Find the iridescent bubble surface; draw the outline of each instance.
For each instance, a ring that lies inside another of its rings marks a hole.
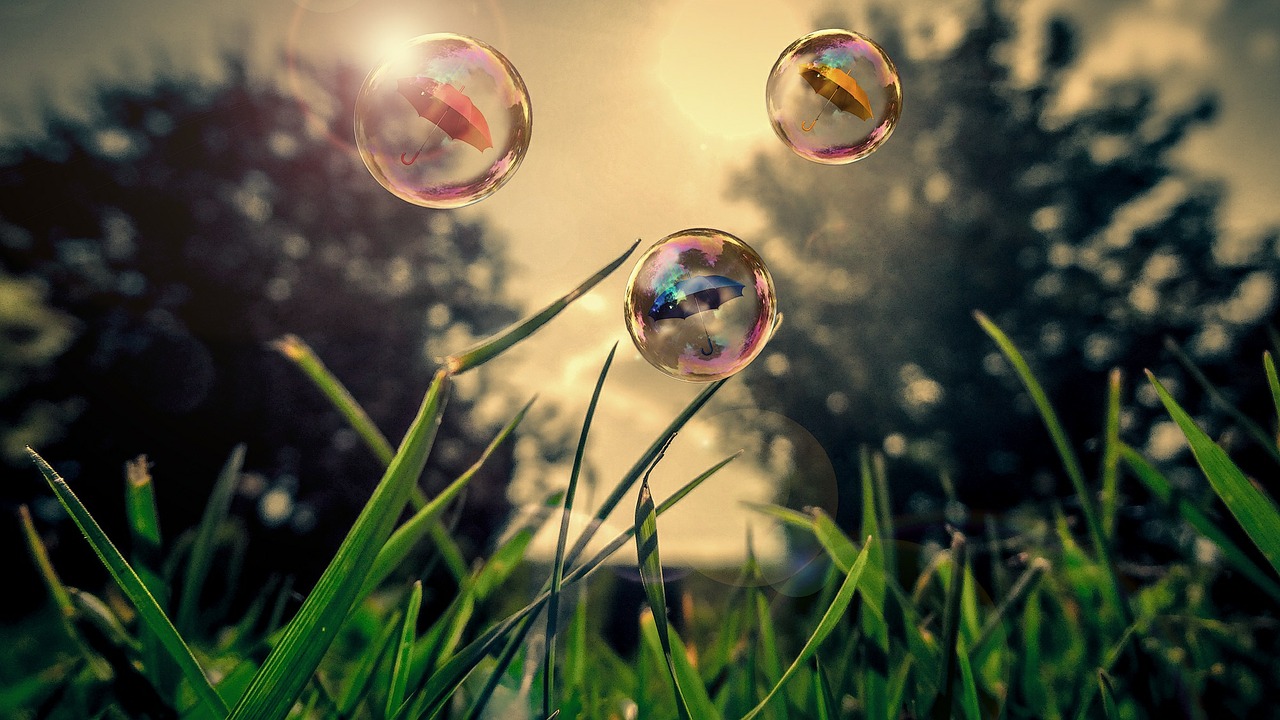
[[[527,152],[531,129],[531,109],[527,89],[514,67],[502,54],[479,40],[455,34],[434,34],[417,37],[383,60],[366,78],[357,98],[355,116],[355,142],[368,169],[385,188],[402,199],[425,207],[454,208],[471,204],[490,195],[509,180]]]
[[[639,258],[627,284],[624,300],[624,315],[627,329],[641,355],[656,368],[676,379],[702,383],[727,377],[741,370],[759,353],[769,339],[776,314],[776,298],[771,276],[761,257],[743,241],[719,230],[700,228],[680,231],[658,241]]]
[[[878,44],[863,35],[847,30],[829,29],[815,32],[796,40],[780,55],[769,76],[766,87],[766,101],[769,118],[776,133],[794,152],[812,161],[825,164],[846,164],[866,157],[888,139],[898,120],[902,105],[901,89],[897,71],[892,61]]]

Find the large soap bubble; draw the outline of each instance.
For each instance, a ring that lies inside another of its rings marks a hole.
[[[628,331],[643,357],[658,369],[675,378],[688,381],[703,382],[727,377],[741,370],[762,350],[770,335],[777,310],[772,278],[760,256],[742,240],[718,230],[701,228],[681,231],[657,241],[638,261],[627,284],[624,301],[624,315]]]
[[[829,29],[815,32],[796,40],[782,53],[771,71],[766,88],[766,102],[770,121],[777,135],[796,153],[815,162],[827,164],[846,164],[867,156],[888,139],[898,120],[902,105],[901,89],[896,68],[883,49],[867,37],[847,30]]]
[[[380,62],[363,83],[356,102],[355,131],[357,147],[369,171],[387,190],[409,202],[432,208],[457,208],[485,198],[507,182],[523,159],[530,140],[531,110],[527,90],[517,71],[503,55],[481,41],[455,34],[433,34],[417,37]]]

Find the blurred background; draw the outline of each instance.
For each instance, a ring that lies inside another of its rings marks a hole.
[[[409,423],[438,360],[553,300],[640,239],[643,247],[686,227],[715,227],[744,239],[770,264],[785,321],[764,351],[680,436],[652,478],[658,498],[739,447],[751,451],[662,521],[664,561],[709,570],[742,562],[748,525],[759,553],[785,565],[786,537],[741,502],[821,503],[848,524],[860,514],[857,467],[863,450],[885,459],[898,526],[910,542],[941,542],[944,527],[1056,504],[1069,487],[1029,399],[970,313],[984,310],[1026,351],[1080,449],[1094,465],[1108,371],[1124,372],[1122,433],[1194,497],[1207,492],[1141,372],[1150,367],[1247,468],[1257,452],[1186,374],[1192,361],[1248,413],[1269,403],[1259,362],[1276,315],[1280,178],[1273,115],[1280,106],[1280,6],[1261,0],[782,2],[669,0],[646,3],[342,0],[190,2],[5,0],[0,15],[0,409],[0,494],[7,517],[29,502],[64,574],[81,583],[101,572],[27,460],[25,445],[42,451],[114,536],[123,524],[122,466],[141,452],[150,457],[167,538],[194,524],[219,468],[236,442],[249,448],[235,506],[249,536],[244,583],[288,573],[304,588],[317,576],[381,473],[375,460],[303,376],[268,345],[288,332],[307,340],[393,441]],[[423,483],[432,493],[472,462],[491,435],[535,393],[536,409],[454,516],[467,553],[484,554],[509,520],[562,486],[594,380],[612,344],[621,344],[588,445],[585,513],[699,389],[648,367],[627,338],[620,307],[630,262],[535,336],[461,381]],[[468,34],[495,46],[520,70],[533,102],[533,141],[523,165],[497,194],[459,211],[424,210],[391,196],[369,176],[352,144],[352,109],[361,81],[382,55],[413,37],[434,31]],[[798,36],[832,26],[873,37],[898,64],[905,107],[894,136],[872,156],[849,166],[816,166],[789,152],[769,129],[763,83],[778,54]],[[1119,520],[1129,557],[1159,557],[1189,540],[1133,510]],[[17,618],[44,600],[33,568],[7,614]],[[17,523],[4,523],[5,543],[17,548]]]

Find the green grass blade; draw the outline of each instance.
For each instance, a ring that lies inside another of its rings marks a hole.
[[[939,696],[932,709],[931,715],[942,720],[951,717],[955,674],[957,670],[957,659],[960,654],[960,648],[958,643],[961,620],[960,615],[960,604],[964,581],[967,558],[967,541],[961,533],[953,531],[950,552],[952,571],[948,586],[944,608],[942,643],[944,658],[939,673]]]
[[[559,599],[564,573],[565,552],[570,520],[587,441],[592,421],[604,383],[617,350],[616,341],[602,366],[587,409],[576,450],[568,485],[565,495],[551,577],[546,620],[546,637],[543,682],[543,717],[551,715],[554,695],[555,655],[559,609]]]
[[[1107,720],[1119,720],[1119,712],[1114,699],[1114,693],[1111,681],[1109,675],[1104,671],[1100,669],[1098,672],[1098,681],[1099,691],[1102,702],[1104,713]]]
[[[1169,413],[1187,438],[1194,456],[1215,492],[1274,569],[1280,574],[1280,512],[1273,501],[1252,484],[1221,448],[1198,427],[1193,420],[1173,399],[1149,371],[1148,376]]]
[[[283,716],[299,697],[355,601],[376,554],[389,536],[426,462],[446,403],[450,385],[448,375],[438,372],[398,452],[333,559],[264,662],[233,712],[234,719],[272,720]]]
[[[1101,521],[1103,532],[1109,543],[1115,538],[1116,515],[1119,499],[1118,477],[1120,412],[1121,408],[1121,372],[1117,369],[1113,369],[1108,378],[1108,390],[1104,432],[1102,466]]]
[[[53,567],[46,547],[35,527],[27,506],[22,504],[19,508],[20,521],[29,552],[46,585],[70,636],[75,638],[75,632],[69,621],[77,614],[67,586],[63,583]]]
[[[675,693],[676,706],[681,718],[687,720],[692,717],[680,683],[679,676],[672,655],[665,594],[665,586],[661,564],[656,519],[656,508],[653,502],[646,471],[638,496],[635,517],[637,556],[637,566],[661,646],[671,677]],[[662,458],[661,452],[654,464]]]
[[[382,659],[385,655],[397,630],[402,627],[400,611],[398,609],[382,627],[375,639],[359,657],[346,684],[341,697],[338,701],[338,710],[341,717],[350,717],[358,705],[363,700],[371,685],[375,673]]]
[[[273,341],[271,346],[297,366],[345,419],[384,468],[389,465],[394,455],[394,448],[349,391],[327,367],[310,346],[297,336],[289,334]],[[468,571],[460,549],[438,519],[433,517],[426,524],[425,533],[430,536],[456,581],[461,583]],[[420,488],[415,484],[410,498],[415,510],[420,510],[428,504],[428,500]]]
[[[535,615],[529,615],[518,623],[504,647],[497,657],[494,667],[484,685],[478,693],[464,716],[465,720],[480,720],[486,707],[494,692],[534,624]],[[413,717],[414,713],[410,713],[408,717]]]
[[[1119,453],[1131,471],[1146,487],[1150,493],[1162,503],[1168,506],[1185,522],[1217,546],[1225,561],[1280,603],[1280,585],[1261,568],[1210,518],[1196,505],[1174,490],[1168,479],[1132,447],[1123,444]]]
[[[1276,411],[1278,417],[1280,417],[1280,379],[1277,378],[1277,372],[1270,352],[1264,352],[1264,366],[1269,387],[1273,401],[1273,405]],[[1278,442],[1275,437],[1270,440],[1274,444]]]
[[[1200,386],[1215,405],[1226,413],[1278,463],[1280,463],[1280,450],[1277,446],[1275,438],[1241,411],[1225,397],[1217,387],[1213,385],[1203,373],[1176,343],[1170,338],[1166,338],[1165,344],[1167,348]]]
[[[523,420],[535,400],[530,400],[495,436],[484,450],[478,460],[435,497],[418,509],[412,517],[396,529],[377,554],[359,597],[364,598],[404,562],[420,540],[428,534],[431,528],[438,526],[438,518],[451,501],[456,499],[502,443],[510,436]]]
[[[1005,597],[984,625],[969,651],[969,660],[972,666],[981,666],[985,660],[990,649],[990,642],[996,637],[996,633],[1003,625],[1006,618],[1010,617],[1036,588],[1043,577],[1052,565],[1046,558],[1036,557],[1018,579]]]
[[[652,465],[674,436],[710,399],[723,385],[727,380],[718,380],[710,384],[692,400],[652,443],[621,479],[602,503],[574,544],[567,557],[570,564],[576,561],[603,522],[629,492],[640,478]]]
[[[641,241],[637,239],[626,251],[602,268],[573,290],[536,313],[501,332],[459,353],[445,358],[444,363],[449,374],[459,374],[490,360],[532,334],[562,311],[571,303],[586,293],[620,266],[632,253]]]
[[[880,539],[871,549],[865,578],[859,591],[869,605],[878,605],[882,610],[878,617],[872,613],[863,613],[860,618],[860,625],[872,657],[887,659],[889,654],[889,635],[884,613],[886,589],[885,584],[886,559],[884,551],[887,546],[880,524],[873,469],[869,452],[864,447],[860,454],[860,469],[863,507],[861,535]],[[891,712],[885,705],[888,669],[887,662],[868,661],[863,670],[863,692],[866,717],[878,720],[892,720]]]
[[[62,478],[35,451],[27,449],[59,501],[80,529],[119,587],[134,605],[142,622],[154,632],[172,663],[178,667],[183,677],[189,682],[201,701],[219,719],[227,716],[227,706],[212,686],[189,648],[142,581]]]
[[[410,672],[411,658],[416,636],[417,622],[422,600],[422,584],[420,580],[414,583],[405,604],[400,636],[395,652],[386,704],[386,716],[391,716],[403,701]]]
[[[1112,646],[1104,658],[1102,666],[1098,668],[1099,672],[1108,673],[1124,651],[1130,640],[1137,630],[1137,624],[1133,624],[1126,629]],[[1090,716],[1089,712],[1095,692],[1099,689],[1099,684],[1087,681],[1084,685],[1084,691],[1079,700],[1079,707],[1075,716],[1076,720],[1087,720]]]
[[[960,676],[961,688],[961,707],[967,720],[982,720],[975,677],[969,658],[969,653],[966,649],[962,638],[958,638],[955,655]]]
[[[512,630],[531,621],[533,615],[540,611],[550,592],[544,592],[525,607],[492,626],[453,656],[436,672],[431,675],[423,686],[396,716],[401,717],[409,715],[407,707],[437,708],[440,702],[454,693],[477,664]],[[569,585],[586,579],[610,557],[635,536],[637,529],[633,526],[621,533],[591,558],[566,574],[564,584]],[[701,484],[729,463],[741,455],[741,450],[716,464],[683,486],[658,506],[657,513],[660,517]],[[499,673],[505,668],[499,666]]]
[[[801,650],[797,657],[778,682],[770,690],[764,699],[741,719],[751,720],[759,715],[769,704],[773,698],[800,667],[804,666],[816,653],[818,648],[837,626],[852,600],[867,562],[873,540],[869,538],[853,563],[831,604],[826,611],[812,634]]]
[[[133,552],[136,564],[144,564],[153,570],[160,569],[158,564],[161,542],[161,535],[153,482],[148,470],[146,456],[140,456],[126,463],[126,513],[134,545]]]
[[[177,627],[188,634],[195,632],[200,598],[216,550],[218,529],[226,519],[245,456],[245,446],[241,443],[232,450],[216,481],[199,524],[185,569],[177,614]]]
[[[812,658],[814,663],[813,672],[813,687],[811,691],[815,702],[817,720],[838,720],[840,707],[832,693],[830,685],[820,661],[816,655]]]
[[[689,717],[699,720],[719,720],[721,715],[709,697],[697,671],[689,661],[687,648],[674,629],[668,628],[668,641],[670,645],[671,654],[668,659],[669,671],[673,673],[679,692],[677,696],[677,709],[688,713]],[[660,635],[660,630],[662,623],[656,622],[654,612],[642,612],[640,619],[642,635],[655,651],[662,651],[662,641]]]
[[[1021,353],[1003,331],[981,312],[975,312],[974,316],[985,332],[994,340],[1001,351],[1014,368],[1035,405],[1059,455],[1077,496],[1097,559],[1103,564],[1108,575],[1109,583],[1106,588],[1113,605],[1128,625],[1132,620],[1132,613],[1121,591],[1109,545],[1094,507],[1093,499],[1086,485],[1080,462],[1043,388],[1033,374]]]

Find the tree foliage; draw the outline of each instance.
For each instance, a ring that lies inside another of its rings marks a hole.
[[[904,115],[893,137],[874,155],[852,166],[827,167],[807,163],[782,149],[758,156],[737,178],[738,193],[766,211],[776,240],[765,244],[788,320],[748,379],[759,399],[804,422],[826,446],[842,478],[855,478],[859,445],[883,448],[898,460],[896,498],[900,509],[915,491],[937,496],[939,473],[955,478],[963,499],[984,508],[1008,507],[1031,493],[1049,497],[1066,487],[1045,434],[1025,396],[1013,413],[1006,408],[1020,390],[1015,377],[973,320],[971,311],[984,310],[1028,352],[1076,441],[1087,441],[1101,426],[1107,371],[1118,366],[1129,380],[1125,428],[1150,428],[1159,400],[1138,388],[1143,367],[1172,379],[1190,406],[1202,409],[1217,431],[1226,429],[1163,345],[1166,337],[1179,344],[1213,378],[1229,367],[1259,367],[1266,326],[1275,313],[1277,266],[1274,234],[1231,245],[1217,231],[1223,187],[1178,167],[1171,154],[1194,128],[1212,121],[1217,103],[1207,94],[1173,105],[1149,78],[1114,83],[1073,114],[1055,112],[1055,102],[1076,56],[1077,32],[1058,18],[1039,28],[1021,28],[994,3],[984,3],[955,44],[916,34],[904,23],[881,18],[868,30],[896,60],[904,88]],[[1032,32],[1042,40],[1039,70],[1032,82],[1014,82],[1008,58],[1014,32]],[[1255,377],[1231,379],[1246,409],[1267,398],[1260,370]],[[825,18],[818,26],[845,26],[842,18]]]
[[[506,270],[495,242],[482,225],[410,205],[386,193],[368,174],[350,141],[352,108],[362,75],[347,67],[296,67],[291,91],[256,78],[230,53],[220,80],[164,76],[139,87],[120,80],[100,86],[76,115],[50,112],[41,135],[15,141],[0,154],[0,291],[27,299],[4,305],[5,342],[22,342],[31,352],[3,355],[1,404],[8,419],[43,411],[44,429],[6,437],[5,460],[30,472],[20,445],[33,443],[83,488],[91,507],[118,507],[117,482],[125,461],[145,452],[152,462],[163,514],[177,522],[164,529],[168,540],[197,519],[202,499],[234,444],[245,441],[249,450],[241,498],[271,553],[250,553],[249,568],[264,572],[290,563],[306,574],[320,569],[315,543],[335,542],[382,473],[379,465],[306,379],[268,345],[272,339],[294,332],[312,345],[394,443],[412,418],[438,357],[514,319],[500,292]],[[472,462],[493,428],[470,423],[465,389],[425,476],[428,489],[439,487]],[[503,515],[509,458],[473,489],[466,521],[473,538],[485,538]],[[19,501],[39,491],[36,483],[6,483],[6,498]],[[28,368],[34,351],[47,366]]]

